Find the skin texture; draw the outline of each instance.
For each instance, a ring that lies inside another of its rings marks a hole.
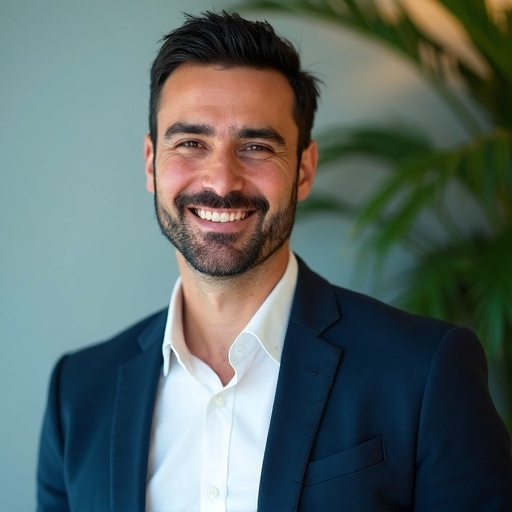
[[[172,73],[164,84],[158,114],[158,134],[155,148],[147,135],[144,150],[148,191],[154,192],[157,215],[163,232],[177,248],[177,257],[183,281],[185,336],[189,349],[213,368],[224,382],[231,374],[227,353],[230,345],[282,276],[289,258],[289,238],[293,224],[296,202],[307,197],[312,186],[317,160],[317,149],[314,141],[303,151],[300,163],[297,158],[298,128],[293,118],[293,92],[285,77],[276,71],[239,67],[226,67],[183,64]],[[213,222],[220,219],[228,222]]]

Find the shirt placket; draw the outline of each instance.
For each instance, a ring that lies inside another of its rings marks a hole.
[[[205,415],[202,444],[201,485],[201,512],[225,512],[226,508],[228,468],[229,452],[233,419],[234,397],[235,387],[227,387],[212,395],[207,405]]]

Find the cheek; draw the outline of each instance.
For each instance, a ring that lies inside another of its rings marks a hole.
[[[297,169],[293,161],[284,158],[276,159],[269,161],[262,161],[250,168],[246,175],[247,181],[262,193],[274,197],[289,197],[291,191],[297,184]]]
[[[269,180],[265,185],[267,186],[259,188],[259,193],[263,195],[269,202],[271,206],[271,210],[282,210],[287,208],[295,194],[296,181],[286,180]]]
[[[193,166],[182,161],[176,162],[173,158],[161,161],[157,161],[155,171],[157,188],[161,194],[163,191],[165,194],[174,196],[184,190],[192,187],[197,173]]]

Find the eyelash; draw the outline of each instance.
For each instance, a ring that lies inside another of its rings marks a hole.
[[[196,148],[200,146],[200,144],[198,141],[190,140],[186,140],[188,141],[184,141],[178,144],[178,146],[181,146],[189,148]]]
[[[244,149],[250,151],[271,151],[272,153],[272,148],[261,144],[259,144],[253,143],[255,144],[250,144],[245,147]]]

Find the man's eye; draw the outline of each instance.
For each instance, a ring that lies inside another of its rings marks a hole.
[[[184,141],[179,144],[179,147],[192,148],[196,148],[200,147],[200,144],[196,141],[191,140],[189,141]]]
[[[241,149],[240,155],[243,157],[255,160],[265,160],[271,157],[275,153],[274,149],[270,146],[263,144],[254,143],[252,144],[248,144]]]
[[[265,146],[264,146],[257,144],[252,144],[244,148],[248,151],[264,151],[269,149]]]

